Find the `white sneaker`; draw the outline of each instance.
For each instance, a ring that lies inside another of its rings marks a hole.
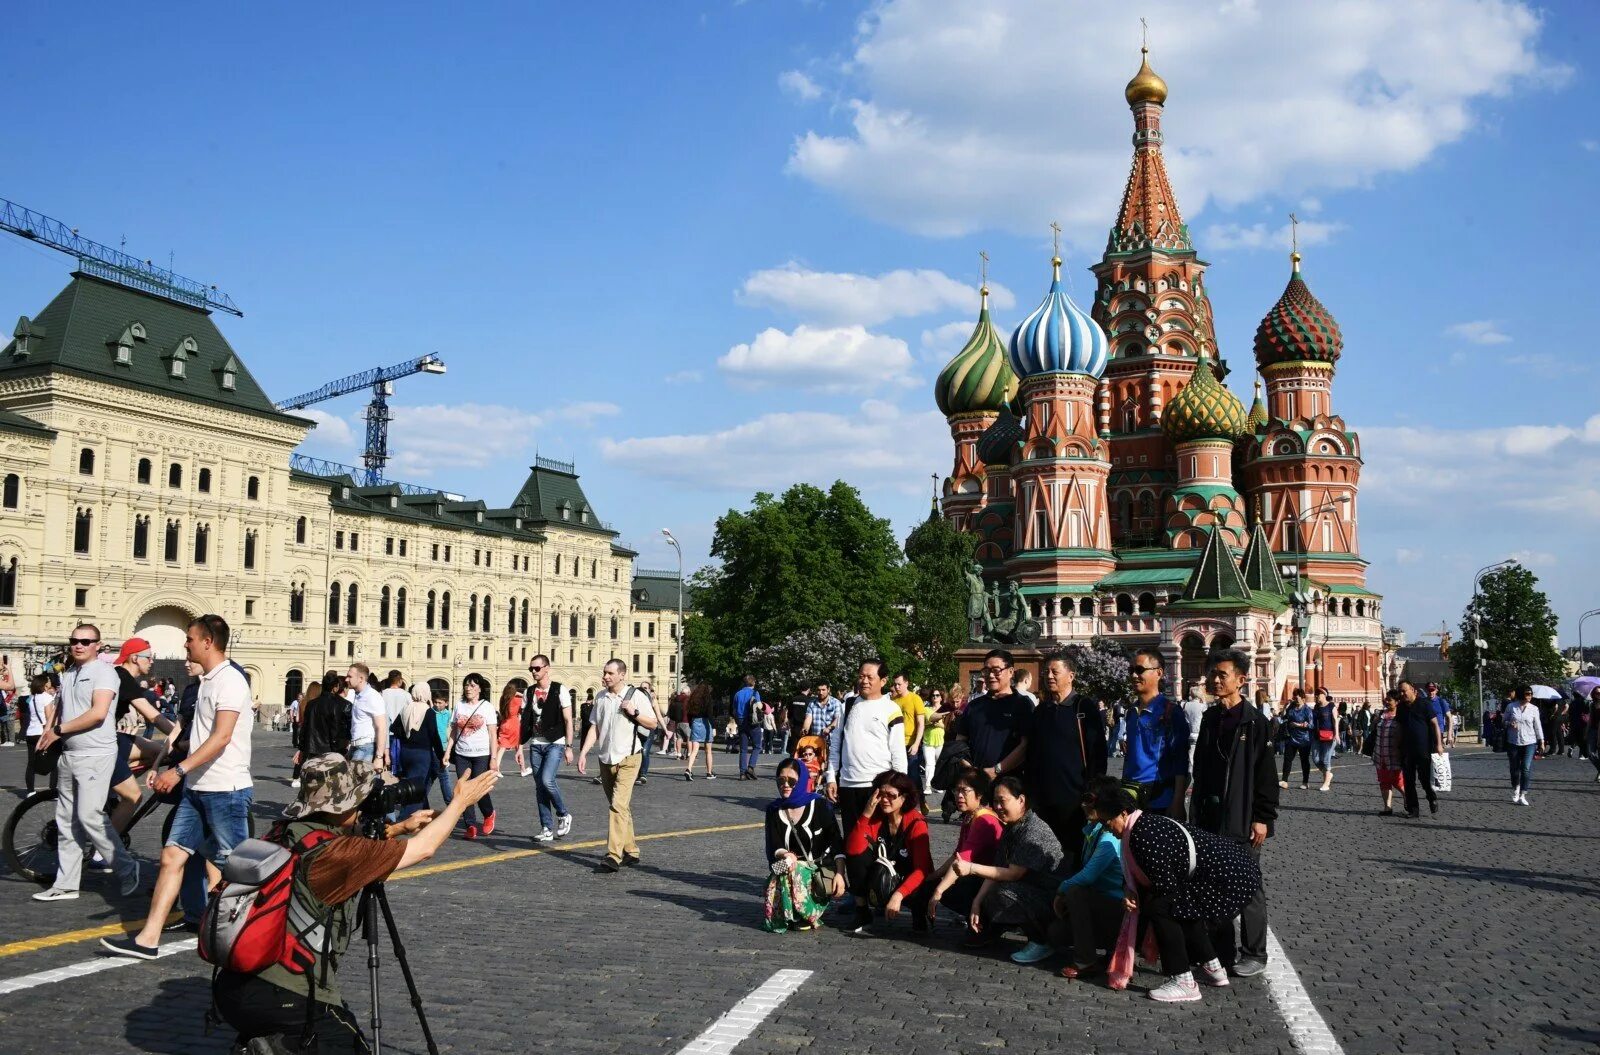
[[[548,843],[553,841],[555,837],[550,828],[543,828],[534,838],[536,842],[543,843]]]
[[[1511,801],[1514,804],[1520,803],[1521,799],[1521,794],[1520,790],[1513,790]]]
[[[1215,958],[1198,968],[1198,981],[1213,987],[1224,987],[1230,984],[1227,971],[1220,963],[1220,959]]]
[[[526,777],[530,776],[534,773],[531,767],[524,766],[520,772],[521,776]]]
[[[51,887],[32,895],[33,900],[44,902],[78,899],[80,891]]]
[[[1148,992],[1149,999],[1160,1002],[1193,1002],[1201,999],[1198,985],[1191,972],[1170,977],[1164,984]]]
[[[558,816],[558,820],[557,827],[554,833],[555,837],[566,837],[572,830],[573,817],[569,814]]]
[[[1521,795],[1519,802],[1523,805],[1531,807],[1531,803],[1525,791]]]
[[[301,780],[298,778],[293,778],[290,783],[290,787],[297,789],[301,787]]]

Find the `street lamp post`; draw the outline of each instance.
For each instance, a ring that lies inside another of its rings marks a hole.
[[[1580,616],[1578,627],[1578,641],[1579,645],[1578,666],[1579,677],[1583,675],[1585,668],[1583,637],[1583,626],[1585,621],[1592,616],[1600,615],[1600,607],[1584,613]]]
[[[1481,614],[1479,602],[1479,594],[1482,577],[1488,572],[1517,562],[1512,559],[1506,559],[1479,569],[1475,576],[1472,598],[1472,616],[1474,627],[1473,641],[1478,709],[1480,720],[1484,712],[1483,675],[1484,663],[1483,652],[1487,650],[1487,642],[1482,638],[1481,627]]]
[[[682,681],[683,667],[683,635],[684,631],[683,618],[683,558],[680,544],[668,529],[662,529],[661,533],[672,546],[676,552],[678,564],[677,618],[675,637],[677,647],[676,666],[674,673],[672,695],[676,696]]]

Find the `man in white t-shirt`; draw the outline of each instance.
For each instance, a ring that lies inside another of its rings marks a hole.
[[[596,699],[591,722],[578,754],[577,768],[580,775],[586,774],[588,753],[597,746],[603,789],[610,805],[606,856],[594,870],[600,873],[615,873],[624,865],[638,865],[640,858],[631,811],[631,798],[641,761],[642,737],[651,735],[659,723],[655,708],[649,699],[626,683],[627,667],[621,660],[611,658],[602,669],[604,690]]]
[[[357,662],[348,667],[347,676],[352,702],[349,759],[370,761],[381,770],[386,768],[388,760],[388,721],[384,697],[371,685],[369,668],[363,663]]]
[[[192,621],[186,631],[186,656],[203,669],[189,741],[190,749],[183,761],[157,775],[150,785],[158,795],[183,788],[173,815],[171,830],[161,855],[160,869],[147,918],[138,934],[101,940],[102,947],[115,954],[136,959],[156,959],[162,930],[176,901],[190,857],[205,848],[212,854],[207,869],[210,886],[218,882],[221,867],[235,846],[249,837],[249,818],[254,795],[251,772],[252,692],[243,672],[225,654],[231,631],[223,617],[209,613]]]

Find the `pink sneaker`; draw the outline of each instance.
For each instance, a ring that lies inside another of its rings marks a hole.
[[[1198,985],[1191,973],[1187,972],[1181,975],[1171,977],[1162,985],[1148,992],[1149,999],[1160,1002],[1195,1002],[1201,999]]]
[[[1227,972],[1218,959],[1214,958],[1197,969],[1198,976],[1197,981],[1211,987],[1224,987],[1230,984]]]

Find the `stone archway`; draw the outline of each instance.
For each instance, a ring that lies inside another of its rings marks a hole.
[[[131,636],[141,637],[150,642],[155,658],[151,673],[152,679],[170,679],[182,685],[187,679],[184,662],[186,656],[185,645],[187,626],[195,615],[181,605],[169,604],[151,608],[138,618]]]

